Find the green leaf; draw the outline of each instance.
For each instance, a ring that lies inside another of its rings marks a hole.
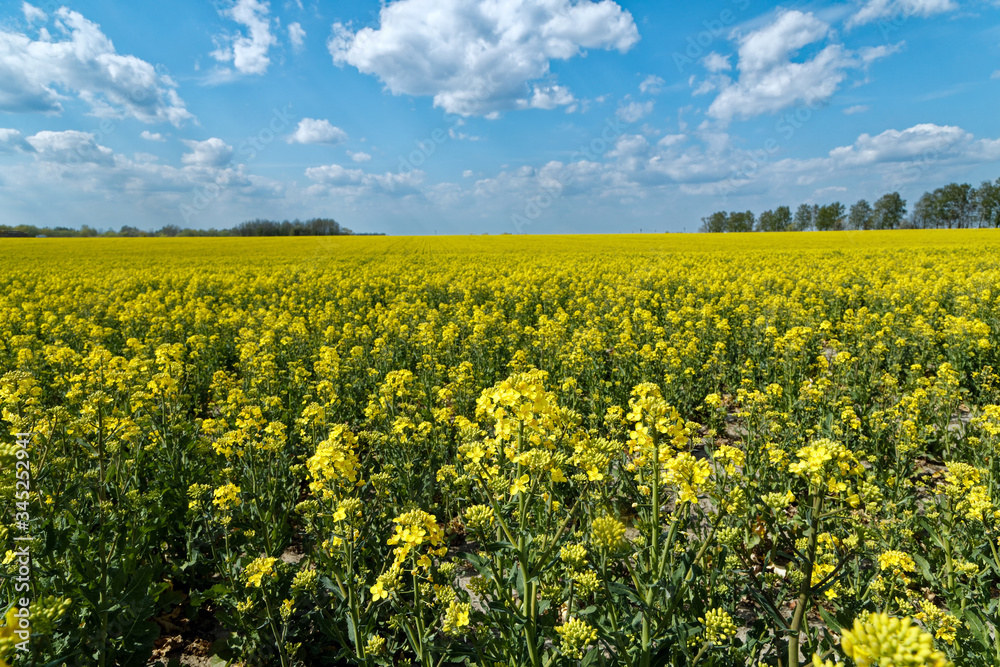
[[[835,617],[820,605],[817,606],[820,615],[828,627],[838,634],[842,634],[842,626]]]
[[[348,636],[353,646],[357,646],[357,637],[353,619],[351,615],[347,613],[346,620],[348,628]]]
[[[194,608],[199,608],[206,600],[214,600],[224,596],[230,592],[229,588],[222,584],[216,584],[207,590],[202,592],[195,592],[191,594],[190,603]]]

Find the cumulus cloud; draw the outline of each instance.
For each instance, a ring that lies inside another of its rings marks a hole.
[[[517,100],[517,108],[521,109],[532,108],[550,110],[560,106],[565,106],[572,105],[576,100],[567,88],[558,85],[544,86],[535,85],[531,87],[533,92],[530,99],[521,99]]]
[[[231,162],[233,155],[233,147],[227,144],[221,139],[214,137],[204,141],[184,140],[183,143],[189,148],[190,152],[183,154],[181,159],[184,164],[195,167],[202,167],[219,168],[224,167]]]
[[[288,25],[287,29],[289,40],[294,50],[298,52],[302,51],[306,35],[306,31],[302,27],[300,23],[296,22]]]
[[[708,110],[709,116],[727,123],[735,117],[746,118],[779,110],[800,102],[812,104],[827,102],[852,70],[863,70],[873,62],[894,52],[899,46],[870,47],[852,51],[839,44],[828,44],[811,58],[799,62],[791,60],[801,49],[832,36],[831,26],[812,14],[793,10],[781,11],[773,23],[739,38],[737,69],[740,73],[735,80],[728,75],[718,74],[699,85],[698,92],[719,91]],[[717,60],[708,64],[710,70],[722,64]]]
[[[44,21],[47,17],[46,13],[41,9],[32,5],[27,2],[22,2],[22,11],[26,20],[30,23],[37,21]]]
[[[196,225],[199,216],[226,211],[248,218],[266,209],[268,202],[284,197],[285,185],[272,179],[247,173],[245,166],[232,163],[220,165],[229,149],[218,140],[188,143],[193,155],[180,166],[160,163],[156,156],[138,152],[131,157],[113,152],[99,143],[101,135],[75,131],[41,132],[23,139],[17,130],[0,130],[0,153],[11,150],[25,154],[22,159],[11,164],[0,164],[0,190],[5,195],[14,194],[12,205],[21,200],[38,203],[40,209],[106,222],[118,219],[117,224],[131,224],[137,215],[148,221],[158,220],[157,224]]]
[[[161,142],[166,141],[162,134],[147,131],[143,131],[139,134],[141,138],[148,141]]]
[[[498,0],[488,3],[470,3],[463,0],[397,0],[382,6],[378,27],[355,30],[336,22],[327,45],[335,64],[355,66],[360,72],[378,77],[391,93],[433,97],[434,105],[452,114],[494,116],[506,110],[572,105],[574,99],[569,90],[555,84],[549,68],[551,60],[566,60],[585,53],[585,49],[629,50],[640,38],[631,14],[611,0]]]
[[[644,94],[659,94],[662,90],[665,82],[661,77],[654,75],[649,75],[639,85],[640,92]]]
[[[616,116],[625,123],[634,123],[652,112],[654,106],[654,102],[650,100],[643,103],[631,101],[626,104],[621,105],[616,112]]]
[[[63,39],[55,39],[42,27],[37,40],[25,34],[0,29],[0,111],[19,113],[35,112],[60,113],[69,94],[75,94],[91,107],[93,114],[104,117],[132,117],[144,122],[168,122],[179,125],[192,117],[176,91],[176,84],[169,76],[159,73],[153,65],[134,56],[119,54],[109,38],[103,34],[99,26],[66,7],[55,11],[55,27]]]
[[[711,52],[702,61],[706,69],[711,72],[730,71],[732,67],[728,56],[724,56],[715,52]]]
[[[940,160],[972,162],[995,160],[1000,158],[1000,140],[976,140],[972,134],[956,126],[941,126],[929,123],[916,125],[902,131],[891,129],[874,136],[863,134],[850,146],[839,147],[829,151],[830,158],[840,165],[853,166],[921,160]]]
[[[852,115],[865,112],[871,108],[867,105],[853,105],[843,110],[844,115]]]
[[[348,154],[354,162],[361,163],[369,161],[373,158],[371,155],[365,152],[354,152],[348,151]]]
[[[869,23],[883,18],[908,18],[912,16],[928,16],[957,9],[959,5],[951,0],[867,0],[858,12],[847,21],[848,28]]]
[[[210,54],[220,62],[232,62],[236,71],[242,74],[264,74],[270,63],[267,51],[278,42],[271,31],[271,23],[268,3],[257,0],[238,0],[234,5],[222,11],[222,15],[245,27],[248,35],[241,32],[216,37],[217,49]]]
[[[404,195],[414,193],[423,182],[425,174],[420,170],[411,170],[403,172],[370,173],[360,169],[349,169],[336,164],[307,168],[305,172],[306,177],[315,182],[319,191],[335,192],[342,195],[356,197],[368,194],[385,194]]]
[[[4,128],[0,128],[0,154],[8,153],[30,151],[34,149],[24,139],[20,131],[14,129]]]
[[[26,138],[26,142],[33,148],[37,158],[44,161],[70,164],[79,163],[91,163],[106,166],[114,165],[114,157],[111,149],[98,144],[93,133],[71,130],[69,131],[43,131]]]
[[[314,144],[339,144],[347,139],[347,134],[341,128],[332,125],[327,119],[319,119],[303,118],[299,122],[295,131],[287,137],[287,143]]]

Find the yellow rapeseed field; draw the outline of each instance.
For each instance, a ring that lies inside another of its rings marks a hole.
[[[445,665],[556,667],[566,665],[846,665],[891,667],[1000,664],[1000,231],[965,230],[789,234],[530,237],[0,240],[0,539],[4,543],[0,580],[0,665],[167,665],[170,645],[218,629],[217,655],[242,665]]]

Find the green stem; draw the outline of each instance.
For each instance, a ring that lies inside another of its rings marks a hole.
[[[105,539],[105,515],[104,506],[106,498],[105,483],[103,409],[98,398],[97,414],[98,420],[98,442],[97,440],[99,477],[98,491],[100,532],[98,538],[98,543],[100,566],[100,574],[98,610],[100,622],[100,628],[98,638],[98,667],[104,667],[106,659],[106,650],[109,618],[108,611],[107,571],[108,557]]]
[[[820,493],[816,491],[813,495],[812,511],[810,519],[810,532],[806,558],[803,564],[803,578],[800,584],[798,601],[791,623],[787,657],[788,667],[793,667],[799,665],[799,649],[800,631],[811,596],[813,566],[816,554],[822,497]]]
[[[417,638],[417,650],[420,663],[425,667],[432,667],[432,658],[427,651],[424,642],[425,629],[421,607],[420,586],[416,574],[412,576],[414,592],[414,615],[416,620],[418,637]]]
[[[540,667],[541,663],[540,656],[538,652],[536,631],[537,617],[537,583],[530,580],[530,572],[528,566],[528,556],[523,535],[518,540],[519,554],[518,559],[524,585],[522,605],[522,611],[525,617],[525,625],[524,632],[532,667]]]
[[[278,634],[275,624],[275,617],[271,610],[266,591],[263,596],[267,613],[268,623],[271,632],[274,637],[279,654],[280,661],[282,667],[287,667],[288,662],[283,643]]]
[[[366,660],[365,644],[362,640],[360,628],[360,616],[357,596],[355,582],[353,557],[354,553],[353,546],[353,531],[349,526],[348,530],[352,530],[351,541],[345,541],[347,552],[348,572],[346,573],[348,600],[349,609],[352,617],[355,637],[355,651],[359,661],[363,664]]]
[[[660,521],[660,474],[659,447],[654,437],[653,450],[652,509],[649,542],[650,553],[649,557],[650,573],[658,573]],[[653,581],[651,586],[647,588],[645,598],[646,610],[644,610],[642,618],[640,667],[649,667],[651,656],[651,638],[649,612],[653,601],[653,586],[657,582]]]

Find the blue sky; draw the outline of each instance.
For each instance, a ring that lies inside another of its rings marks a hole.
[[[322,3],[309,0],[187,0],[159,4],[97,0],[77,3],[7,1],[0,6],[0,223],[155,229],[167,224],[199,228],[228,227],[250,218],[332,217],[356,231],[419,234],[695,231],[701,217],[720,209],[760,211],[784,204],[845,202],[898,190],[912,204],[922,192],[952,181],[973,183],[1000,178],[1000,1],[870,0],[774,3],[751,0],[722,0],[696,3],[565,0],[405,0]]]

